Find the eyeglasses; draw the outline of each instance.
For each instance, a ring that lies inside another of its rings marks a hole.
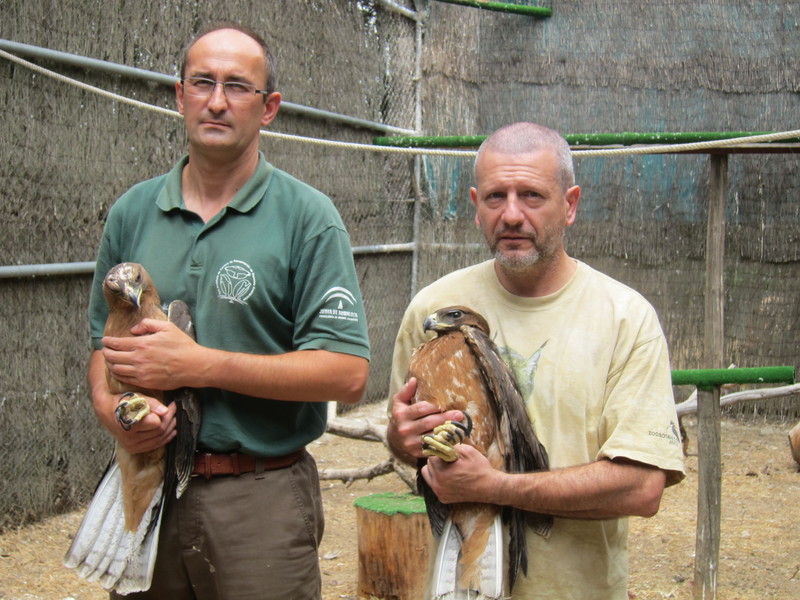
[[[267,91],[258,89],[253,85],[248,83],[232,81],[222,82],[200,77],[183,78],[182,82],[185,93],[191,96],[205,98],[211,95],[218,84],[223,86],[224,93],[227,99],[232,102],[244,102],[250,100],[254,94],[258,94],[267,95]]]

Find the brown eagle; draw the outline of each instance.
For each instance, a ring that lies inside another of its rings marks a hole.
[[[113,589],[122,594],[149,589],[155,560],[160,520],[167,499],[180,496],[187,486],[193,468],[195,445],[200,423],[200,410],[198,402],[192,390],[182,389],[166,392],[139,388],[120,382],[106,369],[106,377],[111,393],[122,395],[115,413],[121,428],[130,429],[150,412],[149,404],[138,393],[157,398],[165,403],[178,402],[177,421],[177,435],[169,445],[149,452],[132,454],[118,443],[110,464],[96,490],[86,514],[64,559],[64,564],[89,581],[98,581],[107,589]],[[103,290],[109,309],[104,336],[128,337],[132,327],[146,318],[171,321],[193,338],[194,332],[188,308],[184,302],[178,300],[171,302],[166,313],[161,307],[159,295],[147,271],[137,263],[121,263],[110,269],[104,280]]]
[[[414,349],[407,376],[417,378],[416,401],[427,401],[444,410],[461,410],[466,416],[464,423],[448,422],[423,439],[423,453],[450,461],[457,459],[453,446],[461,442],[470,444],[487,457],[493,467],[508,472],[530,472],[548,469],[547,452],[535,435],[523,400],[512,373],[503,361],[489,335],[489,326],[481,315],[466,307],[454,306],[439,310],[424,319],[423,330],[437,332],[437,337]],[[420,475],[417,482],[425,499],[433,534],[441,538],[432,576],[431,590],[434,598],[504,598],[503,581],[503,540],[501,520],[509,527],[508,570],[508,590],[512,589],[519,571],[527,572],[526,524],[541,535],[548,535],[552,524],[552,517],[494,505],[473,503],[441,504]]]

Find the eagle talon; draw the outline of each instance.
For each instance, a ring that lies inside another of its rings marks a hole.
[[[129,431],[133,425],[137,423],[147,415],[150,411],[149,405],[145,399],[131,391],[122,395],[115,411],[116,418],[120,425],[124,430]]]
[[[437,456],[448,462],[453,462],[458,458],[455,446],[463,442],[466,437],[468,437],[472,430],[472,422],[470,417],[464,412],[466,423],[455,421],[447,421],[433,430],[433,435],[427,435],[423,436],[422,441],[423,455],[428,456]]]

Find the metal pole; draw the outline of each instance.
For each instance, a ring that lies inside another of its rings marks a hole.
[[[88,274],[94,274],[96,263],[93,261],[84,262],[36,264],[0,266],[0,279],[55,276],[65,275]],[[353,255],[364,255],[385,254],[403,252],[413,252],[415,248],[415,243],[399,243],[395,244],[389,244],[369,245],[352,247]]]
[[[412,256],[410,289],[409,300],[416,295],[418,288],[420,249],[420,239],[421,209],[423,200],[422,181],[423,156],[416,155],[414,159],[413,167],[414,201],[413,219],[412,228],[413,242],[415,246]],[[424,29],[428,14],[426,3],[422,2],[417,5],[417,13],[423,16],[415,22],[415,70],[414,74],[415,90],[415,127],[418,131],[422,130],[421,84],[422,76],[421,60]]]
[[[87,262],[16,265],[0,266],[0,279],[53,276],[81,274],[90,274],[94,272],[95,268],[95,261]]]
[[[90,70],[100,71],[137,79],[155,82],[167,86],[174,87],[178,77],[114,63],[15,42],[8,40],[0,39],[0,49],[12,53],[56,62]],[[297,104],[283,100],[281,104],[281,109],[302,115],[386,133],[401,135],[413,135],[417,132],[412,129],[401,128],[374,122],[367,120]]]

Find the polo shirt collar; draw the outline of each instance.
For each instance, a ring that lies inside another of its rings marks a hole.
[[[275,168],[268,162],[262,152],[259,152],[259,161],[255,172],[226,207],[242,213],[246,213],[254,208],[264,196]],[[165,183],[156,200],[156,204],[162,211],[167,212],[177,209],[185,210],[182,193],[182,171],[190,159],[186,154],[167,175]]]

